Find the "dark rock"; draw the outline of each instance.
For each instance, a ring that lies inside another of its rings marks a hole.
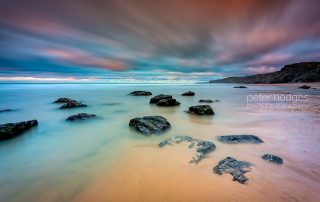
[[[146,117],[139,118],[135,118],[130,120],[129,125],[130,126],[134,128],[141,133],[147,135],[155,134],[159,134],[164,132],[170,128],[171,128],[171,126],[167,119],[161,116],[144,116]]]
[[[213,115],[214,113],[213,108],[212,110],[211,106],[207,105],[195,105],[197,106],[193,106],[189,107],[189,111],[186,112],[199,115]]]
[[[67,118],[68,121],[83,120],[95,117],[97,116],[95,114],[79,113],[80,114],[73,115]]]
[[[219,135],[218,140],[222,142],[231,144],[240,143],[248,143],[259,144],[264,142],[258,137],[253,135],[227,135],[225,136],[220,136]]]
[[[233,177],[233,181],[237,181],[241,183],[241,184],[245,184],[246,183],[248,179],[244,174],[247,172],[251,171],[251,168],[252,164],[248,162],[244,161],[238,161],[234,158],[230,157],[228,157],[223,160],[219,162],[217,166],[213,168],[213,172],[219,175],[221,175],[224,173],[228,173],[232,175]]]
[[[176,99],[170,98],[166,99],[162,99],[157,102],[157,105],[160,106],[175,106],[180,105],[180,102],[176,101]]]
[[[195,92],[189,91],[186,92],[180,95],[185,96],[194,96],[195,94]]]
[[[209,83],[252,83],[259,84],[257,83],[265,84],[282,83],[286,83],[319,82],[320,80],[320,62],[300,62],[302,63],[297,63],[283,66],[282,70],[271,73],[254,75],[250,76],[240,77],[231,77],[218,80],[213,80]]]
[[[87,107],[87,105],[73,100],[74,101],[69,101],[61,106],[60,109],[65,109],[74,108],[83,107]]]
[[[14,123],[1,124],[0,127],[0,140],[5,140],[10,139],[21,134],[31,128],[37,125],[39,125],[38,124],[37,120],[29,120],[31,121],[27,121]]]
[[[264,154],[262,157],[264,160],[272,162],[278,164],[283,164],[283,159],[280,157],[275,155],[269,154]]]
[[[298,88],[303,89],[310,89],[312,87],[307,85],[303,85]]]
[[[2,109],[1,111],[0,109],[0,113],[5,112],[12,112],[14,110],[10,109]]]
[[[232,88],[248,88],[245,86],[235,86]]]
[[[60,98],[55,101],[53,102],[56,103],[64,103],[73,102],[77,102],[75,100],[67,98]]]
[[[220,100],[215,100],[215,102],[220,102]]]
[[[132,92],[128,95],[137,96],[148,96],[152,95],[152,93],[147,91],[134,91]]]
[[[203,99],[199,100],[199,102],[204,103],[212,103],[213,101],[214,100],[206,99]]]
[[[193,156],[191,161],[188,163],[194,163],[196,164],[204,158],[205,158],[207,154],[215,150],[216,148],[216,146],[212,142],[195,139],[189,136],[176,136],[169,138],[159,143],[159,147],[161,147],[161,148],[167,145],[171,146],[175,144],[178,144],[185,141],[191,143],[189,146],[189,149],[193,148],[196,144],[196,151],[197,153]]]
[[[163,99],[168,99],[173,97],[171,95],[167,95],[161,94],[156,96],[155,96],[150,99],[150,104],[155,104],[159,101]]]

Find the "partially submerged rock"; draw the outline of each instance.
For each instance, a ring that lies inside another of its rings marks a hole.
[[[185,96],[194,96],[195,94],[196,93],[192,91],[188,91],[180,95]]]
[[[193,106],[189,107],[189,111],[186,112],[194,114],[199,115],[213,115],[214,113],[214,112],[210,105],[195,105],[197,106]]]
[[[129,94],[129,95],[136,96],[148,96],[152,95],[152,93],[148,91],[134,91],[130,93]]]
[[[196,164],[202,159],[210,152],[214,151],[216,148],[216,147],[213,142],[195,139],[189,136],[176,136],[169,138],[159,143],[159,147],[161,147],[161,148],[167,145],[171,146],[175,144],[178,144],[185,141],[190,143],[189,148],[190,149],[196,146],[196,152],[195,156],[193,156],[191,161],[188,163],[194,163]]]
[[[72,101],[67,102],[60,107],[60,109],[67,109],[74,108],[83,107],[87,107],[87,105],[74,100]]]
[[[87,105],[72,99],[68,98],[60,98],[55,101],[53,102],[56,103],[65,103],[59,108],[62,109],[76,108],[79,107],[87,107]]]
[[[15,123],[11,123],[1,124],[0,127],[0,140],[5,140],[10,139],[21,134],[31,128],[39,124],[37,120],[31,120],[29,121],[19,122]]]
[[[215,101],[208,99],[207,99],[200,99],[199,102],[204,103],[211,103]]]
[[[312,87],[307,85],[303,85],[298,88],[303,89],[310,89]]]
[[[247,172],[251,171],[251,168],[252,164],[248,162],[244,161],[239,161],[234,158],[230,157],[228,157],[218,163],[218,165],[213,168],[213,172],[219,175],[221,175],[224,173],[228,173],[232,175],[233,177],[233,181],[237,181],[242,184],[244,184],[246,183],[248,179],[244,174]]]
[[[150,99],[150,104],[157,104],[159,106],[175,106],[180,105],[180,102],[179,102],[170,95],[167,95],[162,94],[158,95]]]
[[[167,98],[169,99],[163,99],[159,100],[156,104],[159,106],[175,106],[180,105],[180,101],[179,103],[176,99],[172,98]]]
[[[248,88],[245,86],[235,86],[232,88]]]
[[[95,114],[79,113],[80,114],[73,115],[67,118],[66,120],[68,121],[83,120],[95,117],[97,116]]]
[[[283,159],[280,157],[275,155],[269,154],[264,154],[262,157],[264,160],[272,162],[278,164],[283,164]]]
[[[161,94],[156,96],[155,96],[150,99],[150,104],[155,104],[159,101],[163,99],[168,99],[173,97],[171,95],[167,95]]]
[[[230,144],[241,143],[249,143],[258,144],[263,143],[263,140],[262,140],[258,137],[254,135],[227,135],[225,136],[219,136],[218,139],[219,141]]]
[[[145,116],[141,118],[135,118],[130,120],[129,125],[130,126],[134,128],[139,132],[146,135],[157,134],[163,133],[164,132],[170,128],[171,128],[171,126],[167,119],[161,116]]]
[[[73,102],[77,102],[75,100],[68,98],[60,98],[55,101],[53,102],[56,103],[64,103]]]
[[[14,110],[10,109],[0,109],[0,113],[5,112],[12,112]]]

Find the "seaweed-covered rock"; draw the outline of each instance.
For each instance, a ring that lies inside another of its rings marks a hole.
[[[55,101],[53,102],[56,103],[66,103],[71,102],[75,102],[77,101],[69,98],[60,98]]]
[[[130,120],[129,125],[130,126],[134,128],[139,132],[146,135],[157,134],[163,133],[164,132],[170,128],[171,128],[171,126],[167,119],[161,116],[145,116],[141,118],[135,118]]]
[[[245,86],[235,86],[232,88],[248,88]]]
[[[159,100],[156,104],[159,106],[175,106],[180,105],[180,101],[179,103],[176,99],[170,98],[166,99],[163,99]]]
[[[312,87],[307,85],[303,85],[298,88],[303,89],[310,89]]]
[[[238,181],[239,183],[244,184],[246,183],[248,179],[244,174],[247,172],[251,171],[251,168],[252,164],[248,162],[244,161],[239,161],[234,158],[230,157],[227,157],[218,163],[218,165],[213,168],[213,172],[219,175],[221,175],[224,173],[228,173],[232,175],[234,181]]]
[[[269,154],[264,154],[262,157],[264,160],[272,162],[278,164],[283,164],[283,159],[280,157],[275,155]]]
[[[134,91],[130,93],[129,94],[129,95],[136,96],[148,96],[152,95],[152,93],[148,91]]]
[[[211,103],[215,101],[208,99],[207,99],[200,99],[199,102],[204,103]]]
[[[161,148],[167,145],[169,145],[171,146],[175,144],[178,144],[185,141],[190,143],[189,148],[190,149],[196,146],[196,152],[195,156],[193,156],[191,161],[188,163],[193,163],[197,164],[200,161],[210,152],[215,150],[217,148],[216,147],[213,142],[195,139],[189,136],[175,136],[170,138],[169,138],[159,143],[159,147],[161,147]]]
[[[156,96],[155,96],[150,99],[150,104],[155,104],[159,101],[163,99],[168,99],[173,97],[171,95],[167,95],[161,94]]]
[[[231,144],[240,143],[249,143],[258,144],[263,143],[263,139],[262,141],[259,137],[252,135],[228,135],[224,136],[220,136],[219,135],[218,140],[222,142]]]
[[[196,93],[192,91],[188,91],[180,95],[185,96],[194,96],[195,94]]]
[[[193,106],[189,107],[189,111],[186,112],[194,114],[199,115],[213,115],[214,113],[214,112],[210,105],[195,105],[197,106]]]
[[[31,128],[39,124],[37,120],[31,120],[29,121],[19,122],[15,123],[11,123],[1,124],[0,127],[0,140],[5,140],[10,139],[21,134]]]
[[[66,120],[68,121],[83,120],[95,117],[97,116],[95,114],[79,113],[80,114],[73,115],[67,118]]]
[[[87,107],[87,105],[74,100],[73,101],[69,101],[64,104],[59,108],[62,109],[67,109],[74,108],[83,107]]]

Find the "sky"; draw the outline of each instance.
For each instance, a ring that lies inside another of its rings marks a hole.
[[[158,1],[146,0],[32,0],[25,1],[17,0],[0,0],[0,82],[9,81],[70,81],[89,82],[93,81],[124,82],[146,81],[151,82],[174,82],[203,81],[232,76],[240,76],[277,71],[286,64],[304,61],[320,61],[320,1],[316,0],[165,0]]]

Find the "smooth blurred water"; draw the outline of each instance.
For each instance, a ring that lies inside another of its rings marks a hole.
[[[115,160],[121,158],[125,151],[139,142],[148,142],[156,145],[160,141],[171,136],[187,134],[192,136],[214,141],[217,135],[232,133],[239,133],[254,132],[259,133],[259,129],[252,129],[256,123],[281,119],[291,120],[306,119],[313,121],[319,121],[319,115],[297,112],[278,111],[250,112],[247,108],[247,94],[262,92],[283,92],[306,93],[293,87],[273,86],[251,86],[247,89],[233,89],[233,85],[221,84],[169,85],[73,84],[0,84],[0,109],[10,108],[15,111],[0,113],[0,124],[37,119],[40,123],[37,127],[12,140],[0,142],[0,201],[70,201],[82,191],[103,172],[108,172],[108,168],[112,167]],[[131,118],[145,116],[148,115],[160,115],[166,117],[172,125],[172,130],[160,136],[146,137],[129,128],[128,123]],[[163,93],[172,95],[182,104],[177,107],[159,107],[149,104],[150,97],[129,96],[128,93],[135,90],[149,90],[155,95]],[[189,106],[197,104],[199,99],[220,99],[218,103],[211,104],[216,114],[212,117],[199,117],[191,115],[185,113]],[[60,105],[52,102],[61,97],[66,97],[81,101],[89,106],[85,108],[69,109],[62,110],[58,109]],[[81,112],[97,114],[97,118],[80,122],[65,122],[66,117]],[[184,97],[179,94],[189,90],[196,91],[196,97]],[[258,134],[266,138],[268,127]],[[319,91],[315,90],[310,93],[318,97]],[[316,128],[308,132],[316,134]],[[282,126],[274,125],[280,130]]]

